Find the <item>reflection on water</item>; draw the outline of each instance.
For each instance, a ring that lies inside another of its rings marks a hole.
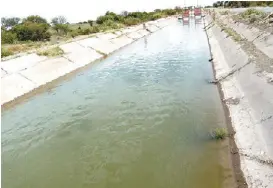
[[[224,126],[225,122],[224,116],[216,86],[207,84],[205,80],[212,78],[212,70],[209,61],[209,52],[205,35],[201,25],[190,24],[186,27],[175,19],[170,26],[138,41],[116,53],[90,68],[61,83],[50,91],[42,94],[37,95],[14,107],[3,111],[2,116],[2,185],[9,188],[22,187],[36,188],[85,187],[137,188],[141,187],[204,188],[218,188],[230,185],[232,175],[227,157],[226,143],[215,142],[210,139],[208,133],[213,127]]]
[[[146,41],[148,41],[146,35],[144,38],[144,44],[145,44],[144,48],[145,48],[149,47],[147,46],[148,42]]]

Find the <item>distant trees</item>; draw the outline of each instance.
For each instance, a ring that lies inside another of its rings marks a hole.
[[[52,17],[51,23],[55,25],[60,24],[66,24],[67,21],[65,17],[63,16],[58,16],[53,18]]]
[[[177,12],[175,13],[181,13],[183,10],[180,6],[177,6],[173,9]]]
[[[19,24],[20,20],[20,18],[16,17],[12,17],[10,18],[1,18],[1,26],[7,29],[7,28],[12,27],[18,24]]]
[[[213,2],[213,7],[222,7],[220,6],[235,8],[243,7],[247,7],[264,6],[273,6],[273,2],[271,1],[218,1],[214,3]]]
[[[13,43],[17,41],[17,40],[22,41],[29,41],[27,40],[35,41],[48,40],[51,36],[48,30],[50,26],[45,19],[37,15],[32,15],[22,20],[21,24],[20,21],[21,19],[16,17],[12,18],[2,18],[1,21],[2,25],[1,29],[2,33],[1,39],[1,43]]]
[[[121,15],[125,17],[128,15],[128,11],[122,11]]]
[[[134,25],[142,23],[146,21],[155,20],[160,18],[177,14],[182,12],[184,10],[178,6],[173,9],[156,9],[151,12],[141,12],[137,11],[133,12],[123,11],[119,14],[113,13],[115,12],[107,11],[104,16],[99,16],[95,21],[91,20],[80,22],[77,24],[69,24],[64,16],[58,16],[51,19],[49,24],[46,19],[40,16],[36,15],[31,15],[23,19],[17,17],[5,18],[1,18],[1,43],[4,44],[8,43],[9,44],[15,43],[18,41],[40,41],[49,40],[51,37],[51,35],[68,35],[73,37],[78,35],[94,33],[111,29],[117,29],[121,27]]]
[[[93,20],[89,20],[87,21],[91,27],[93,26],[94,22]]]
[[[58,16],[53,18],[52,18],[51,22],[53,26],[53,29],[56,30],[57,33],[60,34],[67,34],[69,30],[67,22],[66,18],[63,16]]]
[[[28,18],[23,19],[24,24],[25,23],[29,22],[39,24],[48,24],[46,19],[41,17],[41,16],[36,15],[32,15],[30,16],[26,17]]]

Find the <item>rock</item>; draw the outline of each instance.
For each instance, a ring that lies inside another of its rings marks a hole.
[[[234,105],[238,105],[240,101],[240,99],[238,98],[230,98],[223,100],[228,104]]]

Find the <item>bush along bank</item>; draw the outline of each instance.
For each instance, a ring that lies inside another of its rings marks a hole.
[[[62,16],[55,17],[50,22],[38,15],[32,15],[22,19],[17,17],[9,18],[1,18],[1,42],[2,46],[1,51],[1,57],[4,57],[37,48],[42,45],[50,45],[59,43],[61,41],[65,41],[80,35],[88,35],[94,33],[116,30],[127,26],[131,26],[154,20],[181,13],[182,9],[178,6],[173,9],[157,9],[152,12],[131,12],[123,11],[120,15],[109,11],[104,15],[99,17],[95,20],[90,20],[73,24],[67,22],[66,18]]]

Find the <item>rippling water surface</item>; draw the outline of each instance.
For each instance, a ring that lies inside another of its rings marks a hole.
[[[176,21],[171,22],[169,26],[126,47],[104,60],[89,67],[58,83],[52,88],[46,92],[38,94],[11,108],[2,110],[2,185],[6,188],[61,188],[79,188],[84,187],[105,188],[220,188],[228,184],[231,173],[228,160],[225,156],[227,153],[225,144],[210,140],[208,133],[212,127],[225,126],[225,120],[216,85],[207,84],[206,80],[213,78],[212,67],[208,61],[210,57],[207,41],[202,26],[193,22],[189,25],[184,25]]]

